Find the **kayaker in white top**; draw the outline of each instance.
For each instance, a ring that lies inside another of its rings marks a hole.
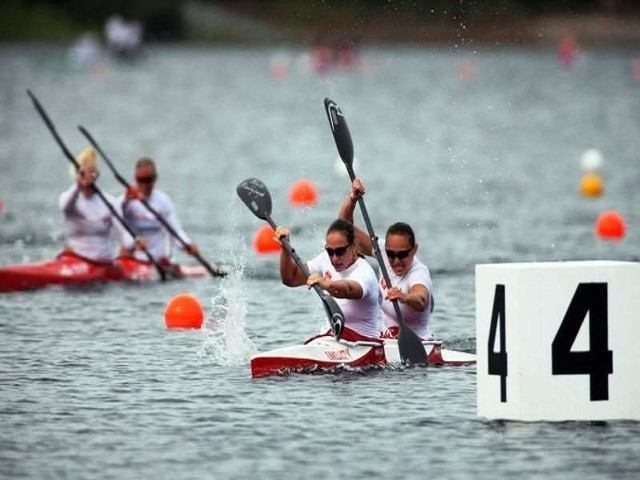
[[[379,328],[379,312],[380,296],[374,271],[365,259],[359,256],[355,244],[355,234],[353,225],[345,220],[337,219],[327,228],[325,250],[306,263],[310,274],[307,278],[284,248],[280,257],[280,272],[283,284],[292,287],[306,285],[310,288],[315,284],[335,298],[345,317],[345,325],[341,338],[350,341],[368,341],[377,340]],[[275,231],[275,237],[278,241],[283,237],[289,239],[290,233],[286,227],[278,226]],[[331,335],[330,331],[326,334]]]
[[[385,328],[380,335],[386,338],[396,338],[398,331],[398,324],[392,300],[397,299],[404,321],[422,339],[433,339],[430,327],[430,316],[434,309],[433,284],[428,267],[415,256],[419,246],[415,240],[415,235],[411,226],[403,222],[396,222],[388,228],[384,241],[378,240],[383,259],[392,284],[391,289],[386,285],[383,276],[379,274],[379,286],[383,298],[381,306],[382,318]],[[365,194],[364,186],[359,179],[354,179],[351,190],[341,207],[338,217],[352,222],[355,207],[358,197]],[[357,244],[362,254],[374,256],[372,240],[367,232],[355,226]]]
[[[158,219],[140,200],[142,198],[165,220],[188,246],[186,252],[194,256],[198,251],[197,245],[192,242],[184,231],[177,216],[173,202],[166,192],[153,188],[157,177],[156,167],[154,161],[146,156],[138,160],[135,167],[135,174],[136,186],[133,186],[118,198],[122,208],[125,220],[134,232],[145,239],[150,253],[160,264],[169,264],[171,254],[171,245],[184,250],[183,243],[170,236],[167,230]],[[140,260],[147,260],[142,252],[134,252],[134,256]],[[127,247],[123,246],[121,253],[126,254]]]
[[[76,182],[60,195],[58,203],[64,217],[66,232],[66,241],[65,250],[90,260],[100,262],[109,262],[113,260],[114,252],[111,240],[112,228],[115,227],[121,244],[126,245],[128,249],[141,248],[145,246],[143,241],[135,242],[133,238],[115,217],[96,192],[94,188],[94,183],[100,174],[97,165],[97,152],[92,148],[87,148],[75,159],[78,166],[76,173]],[[102,192],[104,196],[111,204],[117,213],[122,214],[119,205],[110,194]]]

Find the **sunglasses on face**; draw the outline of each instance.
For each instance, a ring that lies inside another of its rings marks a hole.
[[[335,248],[325,247],[327,254],[331,257],[335,255],[337,256],[341,256],[345,254],[348,249],[350,245],[349,245],[344,246]]]
[[[149,184],[154,182],[155,181],[155,177],[153,176],[148,176],[146,177],[136,177],[136,182],[140,183]]]
[[[402,260],[408,257],[412,249],[412,248],[406,250],[396,251],[385,249],[386,254],[390,261],[391,260],[395,258]]]

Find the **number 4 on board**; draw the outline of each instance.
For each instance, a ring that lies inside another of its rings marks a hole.
[[[488,343],[488,375],[500,375],[500,395],[502,404],[506,402],[507,355],[506,348],[506,329],[505,306],[505,286],[497,283],[495,291]],[[494,351],[496,338],[496,332],[499,328],[500,343],[498,352]]]
[[[608,387],[608,375],[613,373],[612,351],[608,350],[608,316],[607,283],[582,283],[578,286],[552,344],[552,375],[586,374],[590,375],[590,401],[608,400],[609,396]],[[571,351],[572,346],[588,313],[589,317],[589,351]]]
[[[608,324],[607,283],[579,283],[551,346],[553,375],[590,375],[590,401],[608,400],[608,375],[613,373],[612,351],[608,350]],[[507,353],[506,346],[505,285],[496,284],[488,343],[488,374],[500,376],[500,392],[501,402],[506,402]],[[589,351],[571,351],[572,347],[588,313],[589,317]],[[499,350],[495,352],[496,334],[499,330],[500,339]]]

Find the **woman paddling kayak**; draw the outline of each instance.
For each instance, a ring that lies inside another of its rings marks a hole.
[[[94,185],[100,174],[97,164],[97,152],[92,148],[85,148],[76,159],[77,166],[76,181],[64,192],[59,197],[59,207],[63,213],[66,232],[66,238],[65,251],[70,252],[89,260],[99,262],[111,262],[114,258],[114,250],[112,246],[111,239],[114,227],[120,242],[130,250],[147,248],[143,239],[134,239],[120,223],[95,191]],[[114,197],[104,192],[105,199],[114,207],[115,211],[121,215],[121,210]]]
[[[380,333],[383,338],[395,338],[398,333],[398,323],[392,300],[398,301],[403,319],[412,330],[423,340],[433,339],[429,324],[430,316],[434,308],[433,285],[428,267],[416,257],[418,247],[412,227],[404,222],[396,222],[388,228],[384,241],[378,240],[386,268],[389,273],[392,285],[389,289],[381,275],[379,281],[379,287],[383,298],[381,306],[382,318],[385,329]],[[358,178],[353,181],[350,193],[344,200],[339,213],[339,218],[352,222],[355,206],[359,196],[364,195],[366,189]],[[357,243],[363,254],[373,256],[372,239],[365,231],[355,227]]]
[[[283,284],[292,287],[306,285],[310,288],[315,284],[335,298],[344,315],[345,324],[341,339],[351,341],[376,341],[378,336],[379,294],[375,273],[366,260],[359,256],[356,248],[354,226],[349,222],[338,218],[329,227],[326,234],[324,251],[306,263],[310,274],[308,279],[284,248],[280,257],[280,272]],[[289,229],[279,225],[275,231],[275,238],[279,241],[283,238],[289,239]],[[332,335],[330,330],[325,335]]]

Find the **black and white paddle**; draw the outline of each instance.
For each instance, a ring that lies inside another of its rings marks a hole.
[[[77,126],[80,131],[91,144],[100,154],[107,164],[117,180],[127,189],[131,188],[126,179],[118,172],[113,164],[92,136],[83,126]],[[187,249],[188,245],[186,242],[175,230],[149,203],[145,198],[139,198],[141,202],[150,213],[155,216],[158,220],[169,233]],[[198,252],[192,255],[204,266],[213,277],[227,276],[227,272],[218,269],[214,269]]]
[[[337,103],[325,97],[324,104],[338,152],[352,181],[356,178],[353,168],[354,149],[350,133],[344,116]],[[398,343],[399,353],[403,363],[415,365],[428,365],[428,358],[424,347],[419,337],[404,321],[398,302],[394,299],[392,301],[399,326]],[[359,196],[358,201],[371,241],[374,253],[385,282],[390,288],[392,284],[379,247],[378,240],[375,234],[362,196]]]
[[[277,226],[271,218],[272,204],[270,193],[264,183],[256,178],[249,178],[238,184],[236,191],[239,197],[252,212],[259,218],[266,221],[275,231]],[[322,290],[316,283],[313,287],[321,300],[328,318],[332,333],[336,340],[340,339],[344,326],[345,321],[344,316],[340,308],[335,299]],[[292,258],[303,273],[308,277],[309,273],[308,269],[292,247],[287,239],[282,238],[281,241],[282,246]]]
[[[74,157],[68,149],[57,132],[53,123],[36,97],[29,89],[27,93],[31,99],[36,109],[66,157],[77,170],[79,167]],[[134,239],[137,238],[135,234],[116,210],[96,184],[93,185],[94,190],[99,197],[118,221],[128,232]],[[166,273],[147,249],[143,251],[151,264],[152,263],[158,272],[162,281],[166,280]]]

